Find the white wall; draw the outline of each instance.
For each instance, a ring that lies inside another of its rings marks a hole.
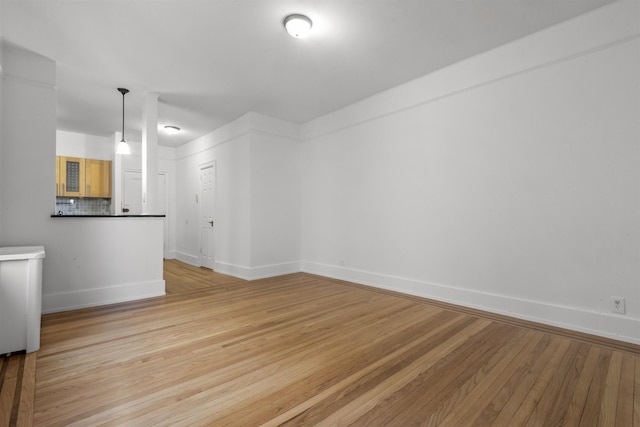
[[[3,123],[0,149],[3,153],[0,162],[0,193],[2,210],[0,214],[0,246],[44,246],[46,254],[43,264],[43,311],[48,312],[165,294],[162,266],[162,219],[66,218],[52,218],[55,200],[56,121],[55,62],[41,56],[16,47],[5,45],[3,49],[2,111]]]
[[[216,172],[214,246],[215,264],[214,268],[218,271],[244,278],[254,278],[287,273],[299,270],[299,234],[300,212],[297,174],[298,166],[298,129],[295,125],[250,112],[239,119],[176,150],[177,191],[176,210],[177,259],[200,266],[200,243],[199,210],[197,200],[199,169],[203,164],[215,162]]]
[[[251,277],[265,277],[300,271],[300,242],[301,222],[299,153],[299,130],[298,126],[252,113],[251,118],[250,188],[251,200]]]
[[[115,155],[113,138],[90,135],[66,131],[56,130],[56,156],[63,156],[89,158],[103,160],[113,160]]]
[[[21,243],[40,245],[39,237],[47,231],[47,216],[52,215],[55,204],[55,133],[56,121],[55,62],[41,56],[6,44],[3,49],[3,86],[2,109],[3,117],[2,140],[2,163],[0,169],[0,185],[2,189],[2,211],[0,218],[2,234],[0,240],[4,246]]]
[[[81,218],[63,217],[51,219],[47,236],[42,237],[46,254],[43,271],[43,312],[53,312],[164,295],[163,264],[163,218]]]
[[[639,184],[640,50],[637,2],[623,1],[392,89],[302,126],[302,258],[304,271],[331,276],[640,343],[640,191]],[[609,296],[624,296],[627,303],[627,315],[613,315],[609,310]]]
[[[4,56],[3,54],[4,44],[2,40],[2,21],[0,18],[0,165],[2,165],[2,156],[3,136],[4,132],[3,127],[3,112],[2,103],[3,95],[4,67],[3,69]],[[3,205],[2,186],[0,182],[0,237],[2,234],[2,217]],[[3,6],[0,1],[0,14]]]
[[[201,166],[215,161],[216,165],[214,248],[215,253],[216,269],[226,266],[246,267],[250,265],[249,158],[249,137],[247,133],[235,131],[236,122],[177,148],[176,173],[176,258],[194,265],[200,265],[200,214],[198,202],[198,189],[199,171]]]

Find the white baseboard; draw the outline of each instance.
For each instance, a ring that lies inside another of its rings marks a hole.
[[[640,344],[640,319],[631,318],[604,312],[589,311],[572,307],[555,305],[541,302],[482,292],[461,288],[457,288],[415,280],[313,262],[301,261],[301,271],[365,285],[431,299],[517,318],[636,344]]]
[[[190,265],[199,267],[200,265],[200,260],[199,256],[186,253],[178,251],[174,251],[175,259]]]
[[[300,263],[296,261],[294,262],[284,263],[254,267],[249,267],[241,266],[219,262],[215,262],[215,271],[220,273],[229,275],[246,280],[254,280],[288,274],[293,273],[300,272]]]
[[[165,280],[154,280],[149,281],[125,284],[92,289],[87,289],[70,292],[66,292],[44,295],[42,297],[42,312],[46,314],[77,309],[111,304],[165,295]]]
[[[223,274],[239,278],[246,280],[251,280],[247,277],[249,277],[250,268],[216,261],[214,265],[214,271]]]
[[[300,262],[296,261],[295,262],[281,263],[279,264],[265,265],[251,268],[250,274],[251,280],[255,280],[259,279],[272,277],[294,273],[301,272],[301,267]]]

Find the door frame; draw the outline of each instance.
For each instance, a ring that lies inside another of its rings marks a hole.
[[[213,176],[213,188],[212,213],[215,222],[216,215],[217,181],[217,168],[216,159],[198,164],[198,232],[199,253],[198,257],[199,261],[199,266],[203,267],[202,240],[202,229],[203,207],[203,193],[201,177],[203,171],[206,169],[212,168]],[[216,233],[217,227],[214,225],[212,229],[212,238],[213,242],[208,246],[211,248],[212,264],[212,270],[216,271],[215,251]]]
[[[164,176],[164,189],[162,189],[164,192],[164,220],[164,240],[163,247],[164,245],[163,255],[165,259],[170,259],[170,229],[169,224],[170,220],[169,203],[169,178],[170,176],[168,172],[158,171],[157,176]],[[157,190],[160,190],[159,186]]]

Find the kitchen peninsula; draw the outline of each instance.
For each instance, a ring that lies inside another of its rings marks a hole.
[[[53,247],[47,247],[46,271],[48,277],[43,291],[42,308],[44,313],[48,313],[165,295],[165,283],[163,276],[164,215],[51,215],[49,230]]]
[[[56,185],[55,206],[50,216],[51,230],[55,230],[57,251],[48,251],[52,267],[47,270],[48,277],[43,290],[43,312],[47,313],[114,303],[164,295],[163,262],[166,228],[164,212],[141,213],[143,205],[134,203],[132,199],[141,198],[140,179],[132,179],[125,183],[117,180],[142,168],[140,156],[119,157],[114,155],[113,141],[94,137],[88,139],[69,132],[57,132],[55,167]],[[125,196],[128,187],[133,193],[133,198]],[[121,168],[126,163],[126,174]]]

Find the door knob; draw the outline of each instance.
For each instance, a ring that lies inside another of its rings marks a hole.
[[[213,227],[214,223],[214,221],[212,220],[207,222]]]

